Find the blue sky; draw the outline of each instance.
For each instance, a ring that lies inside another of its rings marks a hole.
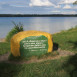
[[[77,0],[0,0],[0,14],[77,14],[77,5],[73,5],[72,3]]]

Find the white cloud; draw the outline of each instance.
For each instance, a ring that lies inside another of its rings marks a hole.
[[[75,11],[65,11],[61,12],[61,14],[77,14],[77,12]]]
[[[31,4],[30,2],[29,6],[56,6],[48,0],[31,0]]]
[[[46,7],[45,9],[52,9],[50,7]]]
[[[60,11],[58,10],[54,10],[56,11],[52,11],[50,12],[56,13],[60,13]]]
[[[58,4],[69,4],[75,2],[77,0],[63,0]]]
[[[24,13],[18,12],[15,13],[18,14],[22,14]]]
[[[64,6],[63,9],[71,9],[72,7],[71,6],[67,4],[67,5]]]
[[[57,5],[57,6],[54,7],[56,8],[61,8],[61,5]]]

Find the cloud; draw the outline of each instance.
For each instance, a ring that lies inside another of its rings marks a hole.
[[[16,7],[20,7],[18,8],[23,7],[27,7],[29,6],[21,5],[11,5],[9,6]]]
[[[56,5],[58,6],[54,6],[54,8],[61,8],[61,5]]]
[[[30,1],[29,6],[56,6],[48,0],[31,0],[31,3]]]
[[[61,14],[77,14],[77,12],[75,11],[65,11],[61,12]]]
[[[76,1],[77,0],[62,0],[62,2],[61,0],[59,4],[70,4]]]
[[[18,12],[15,13],[18,14],[22,14],[24,13]]]
[[[52,11],[50,12],[56,13],[60,13],[60,11],[58,10],[54,10],[56,11]]]
[[[77,10],[77,6],[75,6],[72,8]]]
[[[1,13],[5,14],[3,13],[7,14],[5,13],[9,14],[13,13],[17,14],[15,13],[19,14],[23,14],[21,13],[26,14],[60,14],[65,13],[63,14],[68,14],[72,13],[73,14],[77,13],[77,6],[72,4],[74,1],[77,1],[75,0],[12,0],[14,1],[10,0],[4,0],[0,1],[0,13],[3,14]],[[35,7],[32,7],[33,6]]]
[[[29,6],[29,2],[31,1],[27,0],[16,0],[10,1],[12,0],[6,0],[8,1],[2,0],[4,1],[0,1],[0,5],[3,6],[4,5],[8,5],[14,7],[28,7]]]
[[[0,7],[0,11],[2,9],[1,5]]]
[[[69,5],[66,5],[62,8],[65,9],[70,9],[73,8]]]

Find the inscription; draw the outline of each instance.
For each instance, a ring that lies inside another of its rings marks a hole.
[[[24,49],[28,49],[29,50],[30,48],[31,51],[35,51],[37,50],[32,50],[31,49],[35,49],[40,48],[41,51],[42,49],[45,50],[46,46],[47,45],[43,43],[48,41],[46,40],[26,40],[21,42],[23,42],[23,45]]]
[[[37,55],[41,55],[47,53],[48,49],[48,41],[47,37],[46,37],[42,35],[38,36],[32,36],[24,38],[20,43],[20,50],[21,56],[28,56]]]

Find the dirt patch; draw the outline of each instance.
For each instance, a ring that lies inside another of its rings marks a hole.
[[[73,52],[64,50],[58,49],[59,55],[62,56],[71,56],[76,54]]]
[[[0,38],[0,42],[5,42],[5,38]]]
[[[76,54],[72,52],[59,49],[58,48],[59,55],[51,57],[51,56],[46,57],[48,58],[38,59],[40,60],[36,59],[32,59],[26,62],[23,63],[33,63],[40,62],[48,60],[53,60],[58,59],[62,57],[68,56],[72,56]]]
[[[8,57],[10,53],[6,53],[6,54],[0,56],[0,62],[4,61],[8,61]]]
[[[5,54],[1,56],[0,57],[0,62],[10,63],[15,64],[22,64],[27,63],[25,64],[33,63],[40,62],[48,60],[51,60],[58,59],[65,56],[72,56],[76,54],[72,52],[59,49],[58,48],[59,55],[51,57],[50,56],[46,58],[41,59],[37,59],[36,57],[31,58],[31,60],[27,61],[18,61],[20,62],[16,61],[18,62],[14,61],[9,61],[8,59],[9,53]]]

